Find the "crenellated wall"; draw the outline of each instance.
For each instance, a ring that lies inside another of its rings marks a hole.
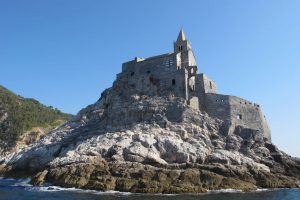
[[[229,96],[225,95],[218,94],[212,93],[207,93],[203,95],[202,95],[200,99],[201,99],[200,102],[201,106],[210,116],[224,120],[230,120],[231,118],[231,114],[230,110],[231,108],[229,102]]]
[[[264,134],[264,138],[265,138],[269,141],[271,141],[270,129],[269,128],[266,120],[264,115],[263,114],[259,105],[253,103],[238,97],[233,96],[229,96],[229,103],[231,108],[230,110],[231,116],[231,120],[234,126],[241,126],[259,131],[259,132]]]

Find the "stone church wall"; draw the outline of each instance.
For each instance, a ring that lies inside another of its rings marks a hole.
[[[210,93],[206,93],[204,97],[200,98],[201,104],[204,109],[207,113],[213,117],[215,117],[225,121],[230,122],[233,127],[240,126],[251,129],[254,129],[264,134],[264,137],[269,141],[271,140],[269,127],[265,118],[261,111],[259,105],[250,102],[241,98],[233,96]],[[230,134],[234,132],[234,130],[230,130]]]

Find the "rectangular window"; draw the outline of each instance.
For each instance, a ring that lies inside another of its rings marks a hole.
[[[172,85],[175,85],[176,83],[174,78],[172,81]]]
[[[243,115],[239,114],[235,117],[239,120],[242,120],[242,116]]]

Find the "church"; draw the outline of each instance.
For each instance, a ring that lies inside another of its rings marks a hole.
[[[183,30],[180,30],[177,40],[173,44],[174,48],[173,52],[147,58],[143,58],[137,57],[133,60],[122,64],[122,72],[118,74],[116,82],[126,86],[128,95],[135,94],[151,96],[171,96],[183,98],[190,107],[205,112],[212,117],[222,120],[233,129],[228,132],[230,133],[234,132],[235,127],[240,126],[251,129],[261,133],[266,141],[271,141],[270,131],[266,120],[261,110],[260,106],[249,101],[235,96],[219,94],[217,92],[217,86],[215,82],[202,73],[198,73],[198,68],[191,44],[188,40]]]

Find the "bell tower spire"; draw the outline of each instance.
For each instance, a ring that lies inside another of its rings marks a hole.
[[[188,41],[186,36],[183,30],[184,29],[181,29],[177,38],[176,42],[174,42],[174,52],[178,53],[179,52],[187,51],[192,49],[190,42]]]
[[[184,32],[183,29],[181,29],[177,39],[177,42],[182,41],[183,41],[187,40]]]

